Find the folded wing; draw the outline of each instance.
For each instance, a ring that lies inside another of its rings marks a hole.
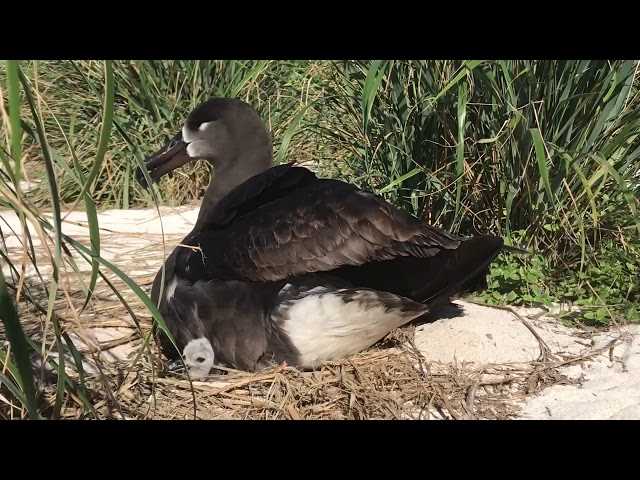
[[[427,258],[443,250],[458,248],[462,238],[423,223],[409,214],[390,205],[380,197],[360,190],[352,185],[337,180],[318,179],[307,169],[285,165],[270,170],[238,187],[218,205],[208,228],[190,238],[176,263],[181,277],[196,279],[209,278],[260,281],[274,281],[315,272],[328,272],[343,266],[355,266],[376,260],[388,260],[399,257]]]

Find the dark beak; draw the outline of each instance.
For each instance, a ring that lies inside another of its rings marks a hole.
[[[186,368],[182,360],[175,360],[167,363],[167,370],[171,373],[179,374],[184,372]]]
[[[193,159],[189,156],[186,149],[187,145],[182,139],[182,133],[180,132],[175,136],[161,149],[145,159],[145,166],[153,182],[157,181],[166,174],[184,165]],[[136,172],[136,179],[144,188],[148,188],[148,183],[142,171],[138,168]]]

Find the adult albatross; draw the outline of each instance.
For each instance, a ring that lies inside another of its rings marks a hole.
[[[323,362],[339,360],[368,348],[393,330],[430,311],[433,306],[486,287],[487,268],[500,252],[508,249],[501,238],[489,236],[464,238],[427,224],[378,197],[339,180],[317,178],[311,170],[290,164],[273,166],[272,140],[258,113],[248,104],[237,99],[217,98],[202,103],[190,113],[180,132],[144,162],[152,181],[193,160],[204,159],[212,164],[215,174],[204,196],[195,227],[166,260],[163,286],[161,268],[154,281],[151,293],[193,377],[206,376],[216,362],[249,372],[282,361],[303,369],[313,369]],[[181,358],[164,333],[157,330],[157,339],[166,357],[175,360]],[[146,187],[145,175],[138,170],[137,180]]]

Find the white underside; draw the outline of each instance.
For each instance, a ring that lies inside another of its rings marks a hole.
[[[301,368],[311,368],[327,361],[335,361],[357,353],[369,347],[394,329],[403,325],[419,315],[419,313],[404,313],[397,310],[387,310],[383,304],[378,304],[366,310],[362,304],[356,301],[345,303],[336,292],[317,293],[301,298],[291,306],[283,328],[300,354]],[[366,295],[373,296],[373,292],[362,292],[362,296]]]

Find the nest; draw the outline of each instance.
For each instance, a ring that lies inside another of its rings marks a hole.
[[[521,364],[485,365],[479,368],[431,363],[427,363],[419,352],[405,342],[400,346],[390,347],[381,344],[342,362],[327,364],[315,372],[302,372],[290,366],[280,365],[255,374],[227,370],[225,375],[212,375],[204,381],[190,381],[186,378],[167,374],[145,362],[133,368],[129,365],[101,365],[100,374],[84,376],[85,388],[95,411],[87,412],[80,398],[70,393],[62,410],[62,418],[143,419],[454,419],[516,419],[519,408],[514,400],[522,399],[550,385],[572,382],[558,373],[558,368],[567,364],[581,362],[603,351],[563,360],[551,360]],[[55,384],[43,385],[43,402],[52,406],[55,400]],[[156,364],[161,360],[152,354]]]
[[[220,367],[221,374],[211,375],[204,381],[191,381],[184,376],[168,372],[166,363],[153,344],[144,344],[151,326],[150,321],[144,322],[143,335],[133,334],[115,341],[103,342],[97,350],[83,353],[83,361],[93,362],[98,372],[84,375],[84,394],[93,406],[93,411],[88,411],[78,394],[68,393],[61,411],[62,418],[139,419],[457,419],[517,419],[519,408],[516,402],[551,385],[571,382],[557,371],[566,364],[583,362],[615,346],[616,342],[583,355],[561,358],[550,356],[535,362],[483,365],[479,367],[467,364],[447,364],[428,362],[412,342],[414,326],[397,330],[369,349],[341,362],[327,363],[317,371],[305,372],[284,364],[253,374]],[[106,362],[97,355],[100,351],[127,344],[136,346],[131,355],[138,358],[137,362]],[[56,394],[56,377],[50,373],[39,376],[44,411],[54,406]],[[76,382],[80,380],[77,368],[69,362],[66,373]],[[15,411],[4,415],[15,417],[20,414]]]

